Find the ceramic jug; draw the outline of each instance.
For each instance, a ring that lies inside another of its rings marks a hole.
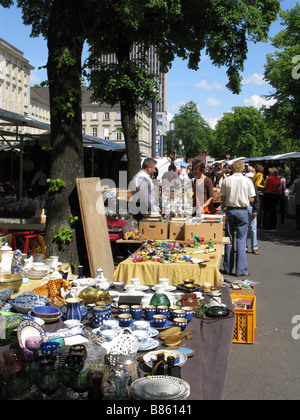
[[[13,251],[11,247],[7,244],[9,243],[5,243],[5,245],[0,249],[1,261],[1,269],[6,272],[11,272],[11,267],[13,255]]]
[[[66,300],[66,304],[62,305],[60,309],[63,314],[64,319],[72,319],[79,320],[80,322],[84,319],[87,314],[87,310],[83,304],[82,303],[82,299],[78,298],[69,298],[67,299]],[[65,307],[67,308],[66,312],[62,312]]]

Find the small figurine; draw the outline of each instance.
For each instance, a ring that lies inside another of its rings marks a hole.
[[[53,279],[55,280],[50,280],[45,284],[32,290],[39,295],[42,296],[49,298],[52,304],[56,303],[55,302],[55,297],[60,303],[61,301],[64,305],[66,303],[65,299],[62,296],[62,292],[61,290],[62,288],[66,290],[71,290],[71,282],[65,279]]]

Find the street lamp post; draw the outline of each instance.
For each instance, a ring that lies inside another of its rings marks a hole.
[[[173,153],[174,143],[174,139],[175,125],[175,121],[173,118],[170,122],[170,126],[171,140],[171,153]]]

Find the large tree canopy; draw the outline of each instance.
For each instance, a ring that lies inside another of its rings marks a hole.
[[[122,123],[127,148],[129,179],[136,173],[140,165],[139,157],[138,130],[135,123],[137,110],[139,106],[154,99],[156,92],[153,82],[153,73],[147,70],[147,50],[150,45],[154,45],[159,57],[162,71],[166,71],[171,66],[176,55],[187,60],[189,68],[197,70],[201,61],[201,54],[207,54],[215,66],[223,66],[227,68],[228,82],[227,86],[233,93],[239,93],[241,88],[241,74],[247,54],[247,41],[266,41],[269,25],[276,19],[279,8],[279,1],[269,0],[263,2],[254,0],[207,0],[203,1],[177,0],[126,0],[118,2],[111,0],[104,0],[95,5],[96,25],[90,27],[88,37],[91,47],[90,65],[94,68],[91,78],[91,86],[94,91],[94,100],[113,104],[119,101],[121,105]],[[100,55],[115,52],[119,64],[108,64],[97,69],[97,61]],[[133,48],[139,48],[139,60],[133,63],[130,54]]]
[[[282,23],[287,27],[277,34],[272,40],[272,45],[278,50],[273,54],[267,55],[267,62],[264,75],[266,79],[274,89],[271,96],[276,99],[276,103],[265,114],[272,119],[280,120],[289,132],[295,143],[294,147],[299,149],[300,145],[300,6],[299,4],[294,8],[281,13]]]
[[[197,156],[201,152],[208,150],[208,146],[211,142],[212,130],[207,123],[202,117],[195,102],[191,101],[179,108],[179,112],[174,116],[176,130],[173,139],[173,149],[177,150],[179,154],[183,152],[179,141],[182,140],[182,144],[184,147],[184,154],[187,159]],[[171,149],[171,141],[169,135],[167,140],[169,153],[174,152]]]
[[[51,137],[52,146],[51,169],[51,177],[55,180],[62,178],[66,186],[55,194],[49,206],[46,232],[47,248],[51,249],[52,245],[58,245],[57,252],[71,252],[65,259],[73,261],[76,237],[70,239],[68,246],[52,243],[53,231],[67,226],[76,206],[73,202],[75,187],[75,178],[83,176],[82,156],[81,105],[79,74],[83,41],[88,39],[95,59],[102,54],[116,53],[119,65],[115,78],[107,77],[105,100],[109,102],[108,91],[120,100],[122,122],[127,149],[129,176],[129,181],[137,170],[140,156],[136,120],[137,105],[135,99],[139,96],[144,100],[151,99],[150,91],[156,93],[153,83],[153,75],[145,70],[145,61],[141,60],[137,65],[130,60],[130,52],[134,46],[142,44],[146,52],[148,45],[154,45],[159,56],[163,70],[167,70],[176,56],[186,59],[190,68],[198,69],[202,53],[207,54],[216,66],[223,66],[227,69],[228,81],[227,87],[234,93],[240,92],[242,67],[247,54],[247,40],[265,41],[270,24],[277,18],[280,0],[105,0],[17,0],[17,5],[22,8],[24,23],[32,25],[32,36],[42,35],[48,40],[49,56],[47,65],[50,91]],[[96,77],[94,87],[97,100],[103,100],[102,91],[96,87],[99,82]],[[13,3],[8,0],[0,0],[0,4],[7,6]],[[70,160],[72,168],[67,164]],[[117,95],[114,90],[115,83]]]
[[[209,153],[217,159],[225,159],[227,153],[231,156],[242,157],[255,157],[263,155],[265,150],[269,150],[270,146],[270,134],[264,117],[258,110],[253,107],[234,107],[231,112],[226,113],[223,117],[217,124],[213,138],[213,142],[209,145]]]

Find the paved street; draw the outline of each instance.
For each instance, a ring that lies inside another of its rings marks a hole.
[[[285,400],[300,399],[300,233],[296,228],[295,219],[286,219],[284,226],[279,224],[275,231],[258,230],[258,237],[259,257],[248,253],[248,269],[250,274],[249,279],[261,283],[256,286],[257,306],[257,324],[255,340],[255,344],[233,344],[229,366],[228,378],[224,396],[224,400]],[[299,339],[293,339],[292,331],[297,325],[292,323],[292,318],[298,314],[298,323],[299,327],[296,331]]]

